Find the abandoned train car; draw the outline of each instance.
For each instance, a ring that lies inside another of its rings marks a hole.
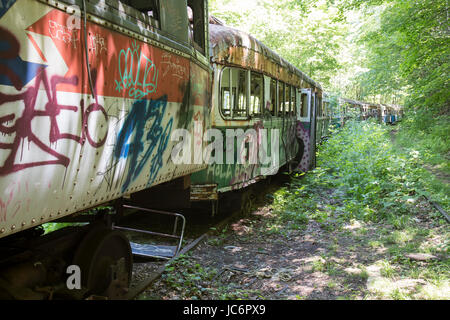
[[[211,62],[213,70],[213,80],[212,99],[210,119],[211,127],[218,131],[219,136],[226,137],[223,150],[218,150],[207,168],[191,175],[191,200],[218,200],[218,193],[241,189],[267,176],[275,173],[286,164],[297,167],[306,172],[313,164],[316,144],[315,134],[316,121],[322,122],[326,117],[315,117],[322,109],[322,89],[318,84],[255,38],[244,32],[215,22],[210,25]]]
[[[76,230],[61,230],[43,237],[37,226],[145,190],[169,181],[183,180],[195,171],[207,168],[204,163],[175,163],[170,160],[175,141],[170,139],[173,132],[180,128],[194,134],[194,118],[209,127],[210,75],[207,0],[123,0],[94,1],[84,0],[18,0],[5,2],[0,8],[0,267],[0,296],[16,298],[45,298],[49,294],[32,290],[33,286],[47,284],[66,273],[63,267],[74,263],[83,265],[83,284],[97,293],[107,292],[110,297],[117,296],[128,284],[131,274],[131,246],[121,232],[112,228],[110,223],[94,223]],[[122,271],[111,274],[110,267],[116,267]],[[119,284],[114,288],[109,285],[114,282]],[[108,258],[110,263],[101,265]]]

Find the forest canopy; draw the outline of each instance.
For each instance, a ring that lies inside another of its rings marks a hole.
[[[448,87],[449,83],[449,9],[447,0],[429,0],[425,1],[407,0],[280,0],[275,2],[270,0],[210,0],[210,14],[214,15],[229,25],[250,33],[273,49],[297,67],[322,84],[326,90],[353,99],[385,103],[403,104],[420,113],[429,112],[435,115],[448,115],[449,111],[450,99]]]

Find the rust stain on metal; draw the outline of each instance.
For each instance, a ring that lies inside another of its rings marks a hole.
[[[201,201],[214,200],[218,200],[217,184],[205,184],[203,185],[191,185],[190,196],[190,200],[193,201]]]

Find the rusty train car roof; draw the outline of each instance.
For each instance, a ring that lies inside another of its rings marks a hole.
[[[382,104],[376,103],[371,103],[362,101],[358,101],[345,98],[340,98],[340,100],[346,103],[363,106],[365,105],[369,107],[374,107],[378,108],[382,107],[382,106],[386,108],[395,110],[399,110],[403,109],[403,106],[399,105]]]
[[[340,99],[344,102],[347,103],[354,105],[358,105],[362,106],[363,104],[364,103],[359,101],[343,98]]]
[[[289,83],[303,86],[299,81],[305,81],[311,86],[322,89],[320,85],[272,50],[251,35],[247,33],[231,27],[220,24],[210,19],[209,32],[210,30],[210,49],[211,61],[214,63],[239,66],[261,71],[266,74]]]

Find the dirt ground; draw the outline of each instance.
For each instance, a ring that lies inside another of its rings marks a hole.
[[[178,259],[153,286],[142,294],[138,299],[266,299],[270,300],[289,299],[450,299],[448,252],[448,237],[442,236],[449,227],[436,222],[428,215],[428,204],[423,203],[424,213],[415,217],[414,226],[398,231],[392,226],[379,223],[367,224],[355,221],[333,230],[332,222],[320,223],[310,219],[303,230],[282,229],[272,232],[271,219],[273,215],[270,205],[260,207],[244,218],[236,220],[225,229],[217,232],[202,242],[188,254]],[[413,253],[421,248],[433,248],[433,254]]]

